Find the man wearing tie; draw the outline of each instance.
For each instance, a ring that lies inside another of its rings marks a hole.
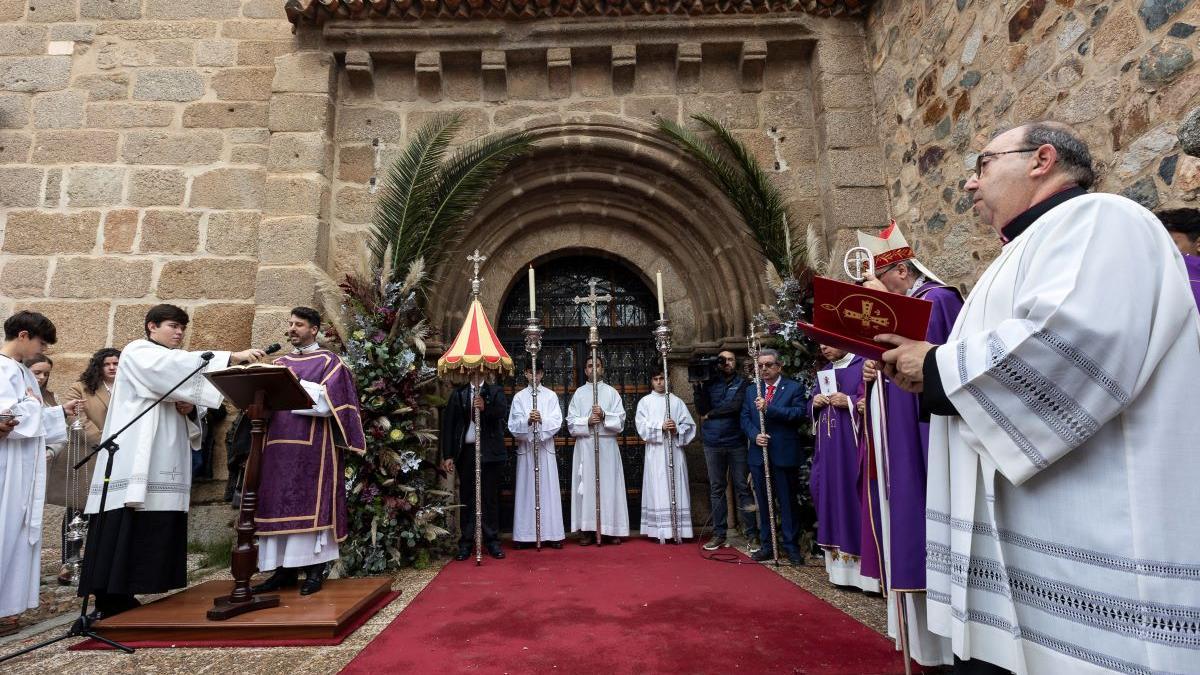
[[[504,430],[508,406],[506,395],[499,384],[485,383],[484,373],[472,373],[470,382],[456,387],[443,412],[441,442],[443,467],[450,472],[457,472],[459,477],[460,519],[461,532],[455,559],[461,561],[470,557],[474,543],[475,521],[475,449],[476,433],[481,435],[481,458],[480,473],[482,528],[484,548],[493,558],[504,559],[499,538],[499,506],[500,482],[506,457]],[[480,410],[480,431],[474,427],[474,409]]]
[[[780,542],[789,563],[802,566],[805,558],[799,549],[799,525],[796,512],[798,469],[801,459],[799,425],[806,415],[807,405],[804,389],[799,383],[781,376],[780,355],[775,349],[760,349],[757,357],[763,384],[762,397],[746,397],[741,416],[742,428],[747,437],[754,440],[747,459],[754,486],[762,548],[751,557],[758,562],[774,558],[770,534],[773,523],[769,522],[766,479],[761,448],[767,448],[770,463],[776,510],[780,518]],[[760,433],[759,411],[765,418],[765,433]]]

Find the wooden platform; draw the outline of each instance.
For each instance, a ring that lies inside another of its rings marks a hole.
[[[209,621],[205,614],[213,605],[213,599],[228,594],[233,586],[231,580],[209,581],[97,623],[95,627],[101,635],[117,641],[189,641],[321,639],[333,639],[349,624],[391,590],[391,579],[386,577],[327,580],[321,591],[309,596],[300,596],[296,588],[278,592],[281,606],[245,614],[223,621]]]

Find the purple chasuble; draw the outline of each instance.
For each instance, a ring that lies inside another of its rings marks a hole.
[[[1183,256],[1188,275],[1190,286],[1195,298],[1198,308],[1200,308],[1200,256],[1190,255]]]
[[[821,547],[858,557],[861,551],[861,503],[857,489],[859,468],[858,427],[862,426],[856,412],[852,422],[851,410],[827,405],[813,414],[815,439],[810,488],[817,513],[817,542]],[[861,385],[864,359],[855,355],[845,367],[834,369],[831,363],[821,370],[834,372],[838,391],[847,395],[854,405],[854,396]],[[813,396],[820,393],[819,387],[813,391]],[[814,411],[810,402],[810,414]]]
[[[890,539],[887,543],[891,570],[890,588],[901,591],[925,589],[926,501],[928,435],[928,424],[920,421],[919,396],[908,392],[881,376],[880,383],[885,387],[884,394],[887,449],[886,486],[890,515]],[[935,282],[925,282],[913,295],[933,303],[925,341],[935,344],[944,344],[964,303],[958,291]]]
[[[299,379],[324,385],[334,415],[327,417],[298,415],[288,411],[275,411],[270,419],[263,451],[256,523],[258,534],[297,533],[333,529],[337,540],[342,541],[347,535],[344,466],[339,447],[360,453],[366,449],[354,377],[336,354],[320,348],[310,353],[289,355],[276,359],[274,364],[287,366]]]

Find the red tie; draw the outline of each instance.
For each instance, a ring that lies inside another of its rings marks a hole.
[[[768,385],[767,388],[765,400],[769,405],[772,400],[775,392],[775,385]]]

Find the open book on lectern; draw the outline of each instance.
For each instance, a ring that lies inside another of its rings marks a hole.
[[[267,410],[292,410],[313,408],[314,401],[305,390],[294,373],[285,366],[270,364],[249,364],[229,367],[218,371],[205,373],[205,377],[228,399],[238,408],[244,410],[254,403],[256,393],[261,389],[264,393],[264,403]]]
[[[926,300],[868,288],[818,276],[813,281],[814,298],[812,323],[798,322],[799,329],[815,341],[865,357],[878,360],[892,346],[874,341],[875,336],[889,333],[915,340],[925,340],[933,303]]]

